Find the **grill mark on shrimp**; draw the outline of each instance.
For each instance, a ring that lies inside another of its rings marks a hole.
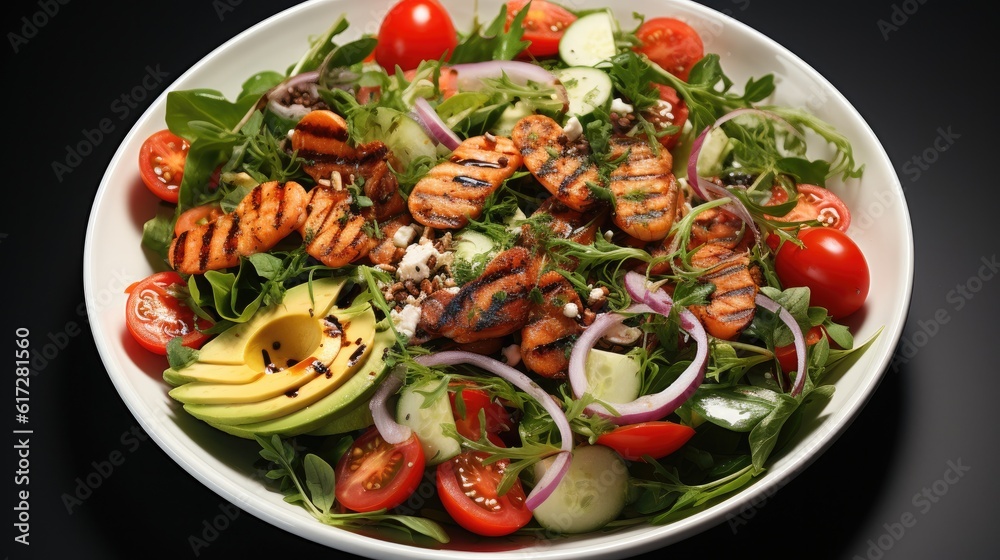
[[[238,243],[238,237],[240,222],[239,215],[233,213],[230,228],[227,234],[224,244],[224,250],[226,254],[231,255],[236,252]]]
[[[476,188],[489,188],[493,186],[490,182],[463,175],[457,175],[451,181],[466,186]]]
[[[178,237],[174,245],[174,249],[171,261],[173,263],[180,263],[184,262],[186,243],[189,232],[189,230],[181,233]]]
[[[700,278],[704,280],[709,280],[709,281],[718,279],[741,272],[747,269],[748,265],[736,262],[726,266],[723,268],[710,273],[703,274]]]
[[[330,139],[346,142],[349,138],[348,130],[341,128],[337,128],[325,126],[321,126],[308,122],[300,122],[296,127],[296,133],[304,133],[321,138]]]
[[[279,189],[276,194],[277,202],[278,205],[275,213],[275,217],[272,224],[274,229],[279,229],[283,219],[285,204],[285,192],[283,189]]]
[[[202,237],[200,250],[199,253],[199,269],[206,269],[211,250],[211,241],[214,235],[217,222],[210,222]]]
[[[737,297],[754,294],[755,296],[757,289],[751,285],[749,286],[745,286],[731,290],[720,292],[714,292],[712,295],[717,298]]]

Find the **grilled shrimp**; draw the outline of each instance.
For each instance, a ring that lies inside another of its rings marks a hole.
[[[708,243],[696,250],[691,259],[694,266],[707,269],[700,279],[713,283],[715,287],[707,306],[693,306],[689,309],[700,319],[709,333],[718,338],[725,339],[733,339],[751,323],[756,309],[755,299],[759,288],[750,268],[749,252],[744,251],[736,252],[720,244]]]
[[[306,252],[327,266],[336,267],[348,264],[366,256],[376,243],[365,230],[365,223],[369,220],[364,214],[354,214],[351,205],[351,193],[345,189],[337,190],[319,186],[312,189],[306,209],[306,217],[299,230],[306,244]]]
[[[452,297],[448,294],[438,296],[438,291],[421,306],[421,319],[419,327],[431,336],[440,335],[460,343],[464,343],[504,336],[520,330],[527,320],[531,305],[528,294],[535,285],[538,274],[538,267],[528,250],[521,247],[515,247],[500,253],[488,263],[480,277],[466,284]]]
[[[673,158],[666,149],[660,149],[655,153],[644,138],[615,137],[610,140],[610,159],[615,160],[624,158],[610,177],[610,190],[615,198],[614,221],[625,233],[644,241],[652,241],[662,239],[668,235],[676,214],[679,187],[672,171]]]
[[[529,313],[528,322],[521,330],[521,356],[526,366],[537,374],[551,378],[565,378],[568,368],[568,356],[570,348],[583,329],[578,317],[583,308],[582,302],[570,283],[558,271],[549,271],[540,277],[537,288],[542,292],[543,302],[533,304]]]
[[[542,115],[533,115],[520,119],[513,129],[512,140],[523,158],[524,164],[540,183],[561,202],[573,210],[584,212],[594,207],[599,201],[590,185],[599,185],[600,179],[597,167],[591,162],[589,147],[585,142],[570,143],[559,124],[549,117]]]
[[[273,181],[256,186],[237,206],[232,212],[220,216],[214,220],[183,232],[174,239],[168,251],[168,260],[172,268],[183,274],[200,274],[210,270],[216,270],[237,266],[241,257],[269,250],[297,228],[305,220],[308,195],[301,185],[292,181],[283,184]]]
[[[306,114],[296,126],[291,137],[291,144],[299,156],[307,161],[303,168],[320,186],[335,187],[334,180],[341,181],[347,184],[363,182],[364,195],[373,201],[372,209],[374,220],[383,221],[403,213],[406,209],[406,204],[399,192],[397,179],[389,167],[390,152],[382,142],[376,141],[356,146],[349,145],[348,125],[343,118],[329,110],[315,110]],[[336,173],[341,179],[334,179]]]
[[[521,166],[522,158],[510,139],[502,137],[478,136],[464,140],[454,151],[448,160],[432,168],[414,187],[408,199],[409,210],[415,220],[423,225],[440,229],[458,229],[468,224],[469,220],[477,218],[482,214],[485,201],[495,190]]]

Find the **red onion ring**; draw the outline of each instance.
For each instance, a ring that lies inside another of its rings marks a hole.
[[[430,105],[428,101],[421,97],[416,97],[414,104],[414,114],[417,121],[432,138],[450,150],[455,150],[461,143],[461,139],[444,122]]]
[[[701,384],[708,357],[708,337],[703,327],[690,311],[682,310],[681,315],[681,325],[697,343],[696,357],[675,382],[659,393],[652,395],[644,395],[629,403],[608,403],[619,415],[613,414],[602,405],[595,403],[587,407],[588,412],[595,413],[605,417],[615,424],[621,425],[658,420],[673,412],[691,396]],[[588,388],[585,370],[585,362],[590,350],[608,329],[624,320],[624,316],[615,312],[600,315],[584,332],[577,341],[570,356],[569,379],[575,398],[581,398]],[[626,275],[625,286],[633,300],[640,302],[625,309],[622,313],[653,313],[668,315],[672,307],[672,300],[664,290],[649,291],[645,285],[645,277],[635,272],[630,272]]]
[[[402,425],[396,422],[393,413],[389,410],[388,403],[389,397],[395,394],[404,383],[403,374],[393,370],[379,386],[370,401],[369,405],[376,428],[383,439],[390,444],[398,444],[406,441],[413,435],[410,427]]]
[[[522,86],[532,82],[554,86],[564,105],[568,105],[568,98],[558,79],[554,74],[535,64],[518,61],[487,61],[478,63],[458,64],[442,69],[442,73],[450,70],[456,72],[456,84],[460,91],[477,91],[482,88],[484,79],[496,79],[505,74],[514,83]]]
[[[503,363],[489,357],[465,351],[444,351],[415,358],[416,362],[429,367],[447,365],[468,364],[490,372],[504,379],[535,398],[550,415],[560,432],[562,450],[556,458],[552,466],[538,482],[529,494],[525,503],[530,511],[546,500],[558,485],[569,468],[573,446],[573,434],[568,420],[560,405],[543,389],[523,373]]]
[[[758,293],[755,299],[756,304],[774,313],[786,324],[793,334],[794,344],[796,351],[798,368],[796,378],[790,393],[791,396],[797,396],[803,389],[807,375],[806,360],[806,348],[805,337],[798,323],[787,310],[777,302],[770,298],[762,294]]]

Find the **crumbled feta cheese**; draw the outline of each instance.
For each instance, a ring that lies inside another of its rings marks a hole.
[[[397,276],[400,281],[412,280],[415,282],[419,282],[429,277],[433,271],[428,263],[429,259],[433,256],[440,257],[440,253],[430,243],[426,244],[415,244],[408,247],[397,268]]]
[[[603,339],[612,344],[629,345],[635,343],[643,333],[638,327],[632,327],[619,323],[608,330]]]
[[[502,348],[502,355],[504,363],[511,367],[515,367],[521,362],[521,354],[519,345],[513,344]]]
[[[615,98],[612,102],[610,109],[611,113],[616,113],[620,115],[632,113],[634,109],[632,105],[625,103],[621,98]]]
[[[575,141],[582,135],[583,131],[582,125],[577,117],[573,116],[568,119],[564,128],[564,133],[567,139],[571,142]]]
[[[405,248],[412,242],[416,235],[415,229],[412,226],[407,225],[399,227],[393,237],[393,243],[396,248]]]
[[[570,318],[576,318],[579,314],[579,306],[575,303],[571,302],[566,304],[563,308],[563,315]]]
[[[398,312],[394,309],[390,311],[390,317],[397,331],[408,338],[413,338],[421,315],[421,307],[412,305],[406,305],[402,310]]]
[[[292,138],[294,136],[295,130],[294,128],[288,130],[286,135],[288,138]]]
[[[599,301],[605,297],[604,291],[599,288],[593,288],[589,294],[588,299],[588,304],[593,304]]]
[[[672,114],[673,105],[666,101],[662,100],[658,100],[655,107],[654,112],[664,118],[672,121],[674,117],[673,112]]]
[[[453,287],[446,288],[445,291],[450,294],[455,295],[459,293],[461,289],[457,286],[451,286]]]
[[[613,238],[614,233],[610,230],[606,230],[603,235],[606,241],[611,242]]]

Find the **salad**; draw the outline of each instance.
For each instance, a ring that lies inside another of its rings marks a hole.
[[[144,141],[138,159],[142,183],[163,202],[143,228],[143,249],[164,266],[130,287],[125,322],[138,344],[165,357],[164,382],[187,413],[230,435],[258,442],[261,477],[324,524],[400,536],[434,546],[464,531],[484,538],[526,533],[548,539],[639,524],[666,524],[749,485],[793,436],[809,403],[826,401],[835,389],[823,379],[842,362],[871,343],[856,344],[844,320],[865,306],[870,280],[864,255],[848,234],[851,212],[824,184],[862,176],[847,138],[802,108],[772,105],[773,75],[757,76],[738,89],[692,27],[667,13],[622,22],[608,9],[576,11],[542,0],[513,0],[470,30],[457,30],[447,10],[434,0],[401,0],[385,15],[377,36],[342,39],[351,24],[341,17],[284,71],[267,70],[248,77],[235,100],[206,89],[172,91],[167,96],[166,127]],[[811,160],[808,146],[825,146],[832,156]]]

